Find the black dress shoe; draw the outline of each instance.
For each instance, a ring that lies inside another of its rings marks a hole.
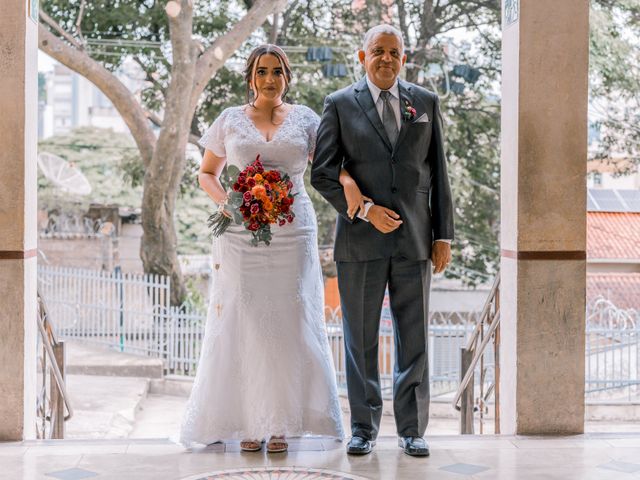
[[[362,455],[367,454],[371,452],[374,445],[375,445],[375,441],[368,440],[362,437],[358,436],[353,436],[350,440],[347,445],[347,453],[353,455]]]
[[[398,442],[399,447],[403,448],[404,453],[411,456],[429,456],[430,454],[429,448],[426,442],[423,438],[419,437],[399,437]]]

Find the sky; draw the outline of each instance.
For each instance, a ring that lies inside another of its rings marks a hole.
[[[53,67],[56,62],[50,57],[38,49],[38,72],[45,72],[52,71]]]

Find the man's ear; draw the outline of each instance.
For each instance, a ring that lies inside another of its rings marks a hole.
[[[402,67],[403,66],[404,66],[406,62],[407,58],[407,56],[408,55],[404,54],[401,60]]]
[[[364,65],[365,54],[364,50],[359,50],[358,53],[358,58],[360,62],[360,63]]]

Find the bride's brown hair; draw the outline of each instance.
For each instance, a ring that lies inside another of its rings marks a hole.
[[[284,100],[289,90],[289,85],[292,78],[292,72],[288,58],[285,52],[278,46],[271,44],[264,44],[255,48],[249,55],[244,72],[244,76],[246,84],[246,89],[247,103],[254,107],[250,100],[252,95],[255,95],[252,87],[255,83],[255,73],[259,60],[262,56],[267,54],[275,56],[278,60],[283,71],[285,82],[285,90],[282,96],[282,100]],[[252,99],[255,103],[255,98]]]

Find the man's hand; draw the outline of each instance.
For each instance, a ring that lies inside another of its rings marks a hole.
[[[436,274],[443,272],[452,259],[451,252],[451,247],[448,242],[438,241],[434,241],[432,248],[432,253],[431,258],[433,266],[433,272]]]
[[[386,234],[395,230],[403,223],[398,214],[390,209],[376,205],[372,205],[369,209],[368,213],[366,217],[375,228],[381,232]]]

